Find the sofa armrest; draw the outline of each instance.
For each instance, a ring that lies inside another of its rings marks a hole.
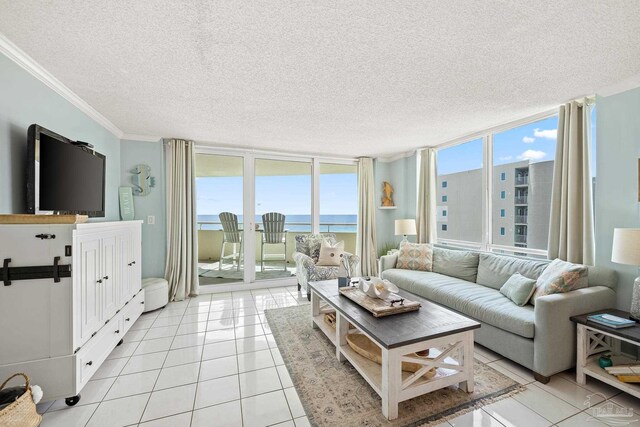
[[[547,295],[536,299],[534,311],[535,334],[534,339],[534,371],[545,376],[549,376],[575,366],[576,360],[576,325],[570,320],[571,316],[583,314],[595,311],[615,307],[616,293],[611,289],[604,286],[594,286],[563,293]]]
[[[397,260],[398,256],[397,253],[393,253],[395,254],[381,256],[380,259],[380,275],[384,271],[395,267]]]

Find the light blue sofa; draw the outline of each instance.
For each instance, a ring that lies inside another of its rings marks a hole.
[[[479,321],[483,325],[474,333],[476,342],[532,370],[538,381],[548,382],[550,376],[576,366],[576,327],[570,320],[571,316],[607,308],[614,307],[617,276],[613,270],[600,267],[589,267],[588,287],[561,294],[555,294],[539,297],[533,305],[518,306],[499,292],[500,288],[513,273],[517,272],[536,280],[550,261],[534,260],[496,254],[457,250],[434,247],[432,272],[408,270],[395,268],[397,254],[382,256],[381,261],[381,277],[389,280],[400,288],[428,299]]]

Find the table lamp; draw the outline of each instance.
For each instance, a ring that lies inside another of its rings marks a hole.
[[[640,266],[640,229],[628,228],[615,228],[614,232],[612,252],[612,262],[629,265]],[[630,311],[631,317],[636,320],[640,320],[640,276],[635,279],[634,284]]]
[[[414,219],[400,219],[395,221],[395,235],[403,235],[402,243],[408,242],[407,237],[409,235],[416,235],[417,233],[416,228],[416,224]]]

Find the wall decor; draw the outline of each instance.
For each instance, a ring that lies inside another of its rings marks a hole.
[[[389,182],[385,181],[382,184],[382,190],[383,194],[382,199],[382,206],[385,207],[391,207],[395,206],[392,197],[394,190],[392,186]]]
[[[132,187],[124,186],[126,187],[119,187],[120,216],[122,220],[127,221],[134,220],[135,216]]]
[[[151,177],[151,169],[148,165],[144,164],[137,164],[130,172],[135,176],[132,177],[132,181],[134,185],[133,194],[139,196],[145,196],[151,193],[151,188],[155,188],[155,177]]]

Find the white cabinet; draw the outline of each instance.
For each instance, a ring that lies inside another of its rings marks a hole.
[[[7,257],[11,259],[10,267],[20,267],[52,265],[55,257],[60,257],[59,264],[72,266],[71,278],[63,278],[57,283],[52,279],[13,280],[10,286],[0,286],[0,315],[2,320],[0,330],[0,378],[5,378],[16,372],[24,372],[31,377],[32,383],[42,386],[45,400],[75,396],[89,380],[140,315],[144,306],[144,294],[141,290],[141,221],[124,221],[67,225],[0,225],[0,262]],[[36,236],[47,235],[45,240]]]

